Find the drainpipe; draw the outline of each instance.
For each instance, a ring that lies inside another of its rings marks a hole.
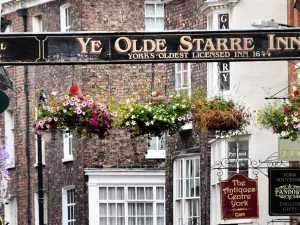
[[[29,145],[30,147],[29,126],[29,98],[29,94],[28,73],[28,67],[26,64],[24,67],[24,87],[25,99],[26,109],[25,114],[26,120],[25,127],[26,125],[25,132],[25,150],[26,154],[27,178],[27,204],[26,209],[27,213],[26,224],[29,225],[31,224],[31,187],[30,180],[31,176],[30,163],[31,165],[30,156],[30,150]],[[23,8],[25,9],[21,9],[17,10],[17,14],[23,18],[23,26],[24,32],[27,32],[28,16],[27,18],[28,12],[27,8]]]

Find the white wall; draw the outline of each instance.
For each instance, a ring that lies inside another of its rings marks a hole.
[[[234,99],[244,103],[249,108],[252,113],[262,106],[275,100],[265,100],[264,97],[269,97],[288,86],[288,65],[287,61],[275,61],[273,62],[231,62],[230,67],[231,90],[224,93]],[[230,29],[257,29],[251,26],[252,20],[267,20],[274,19],[277,23],[287,24],[287,0],[239,0],[236,6],[232,7],[229,11],[230,15]],[[273,153],[278,151],[278,137],[270,131],[260,129],[253,123],[246,129],[250,135],[249,143],[250,147],[249,157],[257,162],[264,160]],[[259,172],[258,176],[259,206],[259,218],[251,220],[252,222],[248,220],[223,221],[222,223],[245,224],[266,224],[270,221],[278,218],[269,216],[268,209],[268,179],[263,173]],[[216,73],[216,64],[213,68],[214,83],[217,82]],[[285,96],[287,93],[287,89],[276,96]],[[215,29],[218,17],[214,15],[214,27]],[[208,88],[217,86],[211,83],[208,79]],[[212,219],[214,213],[221,213],[211,208]],[[250,171],[249,176],[253,178],[256,177]],[[210,95],[213,91],[209,89],[208,92]],[[267,174],[267,169],[262,170]],[[285,224],[283,223],[275,223],[279,225]],[[211,222],[221,222],[212,220]],[[212,197],[216,194],[213,192]],[[285,217],[278,217],[282,219]]]

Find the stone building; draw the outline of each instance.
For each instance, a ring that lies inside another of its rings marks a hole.
[[[164,135],[162,139],[142,137],[132,140],[126,130],[114,128],[106,139],[102,141],[95,137],[88,140],[82,140],[74,134],[56,134],[49,143],[43,142],[44,216],[45,224],[53,225],[62,224],[119,225],[148,224],[158,225],[209,224],[209,156],[207,137],[203,135],[196,135],[190,123],[182,132],[173,136]],[[165,64],[65,65],[41,66],[11,66],[7,67],[15,89],[21,86],[22,92],[7,91],[10,98],[10,107],[0,115],[0,125],[5,128],[10,156],[7,162],[11,179],[9,183],[9,198],[4,208],[4,218],[10,225],[25,224],[38,224],[37,169],[36,171],[37,153],[36,139],[31,127],[34,121],[34,110],[38,99],[36,89],[44,90],[48,94],[54,91],[60,93],[65,91],[65,87],[75,83],[83,90],[91,90],[100,86],[107,92],[119,98],[132,97],[140,87],[148,83],[148,88],[156,85],[151,81],[153,75],[161,74],[166,77],[166,86],[173,91],[185,88],[192,89],[206,88],[206,63],[171,63]],[[2,4],[2,16],[11,22],[5,32],[64,32],[87,31],[150,31],[206,29],[206,19],[199,10],[202,0],[167,0],[163,1],[125,0],[68,0],[4,0]]]

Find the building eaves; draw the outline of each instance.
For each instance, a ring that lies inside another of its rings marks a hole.
[[[56,1],[54,0],[1,0],[2,8],[2,15],[5,15],[16,11],[19,9],[25,8],[29,8],[40,5],[45,4],[49,2]]]
[[[206,0],[206,1],[202,3],[199,7],[200,11],[207,15],[211,14],[213,11],[218,10],[225,9],[229,8],[229,9],[235,6],[240,0]]]

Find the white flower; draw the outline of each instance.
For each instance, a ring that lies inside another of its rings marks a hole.
[[[152,126],[154,123],[153,119],[151,122]]]
[[[186,108],[186,105],[183,105],[180,107],[185,108]]]
[[[145,113],[144,112],[142,109],[141,113]]]
[[[158,117],[154,116],[153,119],[156,119]]]
[[[155,96],[156,94],[156,92],[152,92],[152,96]]]
[[[126,99],[126,100],[127,105],[130,101],[129,99]]]
[[[130,124],[135,125],[136,123],[136,121],[132,121],[132,123]]]
[[[130,112],[131,112],[135,109],[132,108],[130,108]]]
[[[57,94],[58,93],[54,91],[50,93],[52,94],[50,95],[56,96]]]
[[[124,124],[127,126],[131,125],[130,124],[130,122],[128,121]]]
[[[173,106],[173,109],[177,108],[175,107],[177,106]]]
[[[131,118],[134,119],[135,117],[135,115],[132,115]]]
[[[148,122],[146,122],[145,125],[148,126],[151,124]]]

